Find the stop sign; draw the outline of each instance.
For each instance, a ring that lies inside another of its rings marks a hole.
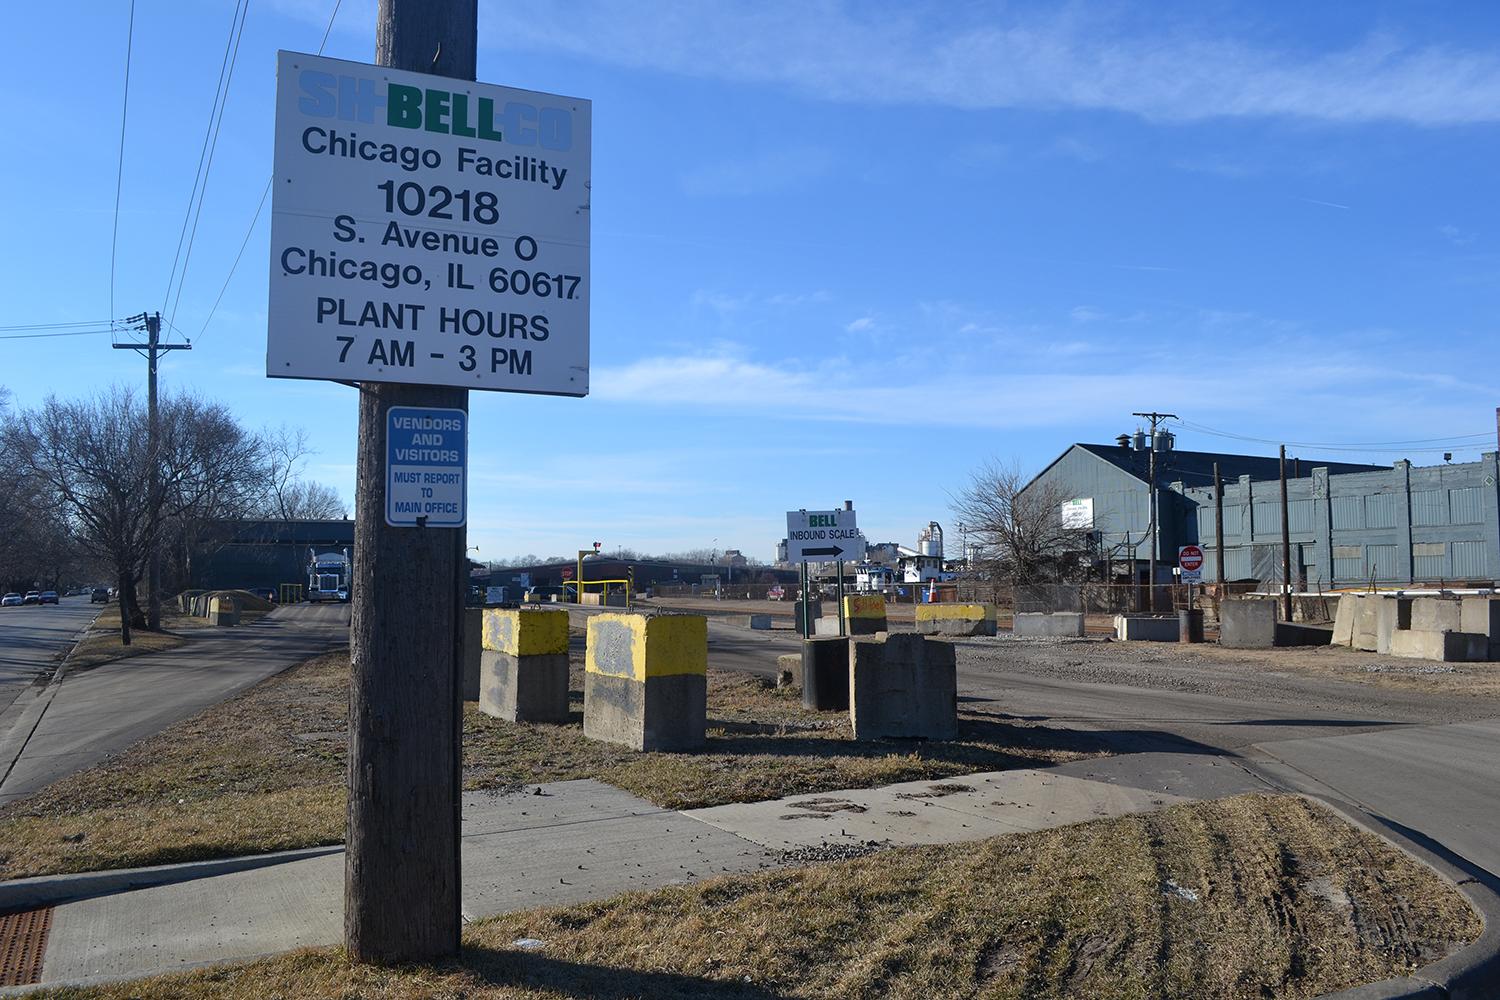
[[[1187,545],[1179,548],[1179,565],[1182,570],[1189,573],[1195,573],[1201,570],[1204,560],[1203,550],[1198,545]]]

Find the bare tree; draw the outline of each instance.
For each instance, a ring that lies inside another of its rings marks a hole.
[[[958,522],[964,525],[971,543],[977,542],[983,555],[980,561],[996,575],[1020,583],[1056,582],[1076,577],[1080,571],[1079,553],[1088,549],[1088,531],[1062,525],[1062,505],[1066,499],[1057,488],[1047,483],[1028,482],[1017,464],[1004,465],[992,460],[974,472],[968,485],[950,500]]]
[[[341,519],[348,516],[348,508],[334,488],[303,478],[307,457],[312,453],[304,429],[283,427],[262,434],[263,464],[263,508],[268,516],[283,520]]]
[[[135,591],[153,547],[168,538],[190,539],[204,523],[245,508],[259,494],[261,466],[259,442],[240,427],[224,407],[185,395],[164,398],[159,407],[160,444],[155,470],[150,465],[146,440],[147,419],[144,407],[130,390],[116,387],[83,401],[63,401],[53,397],[5,427],[4,445],[15,468],[41,485],[65,518],[80,547],[107,565],[115,579],[120,603],[122,643],[129,644],[131,631],[147,626]]]

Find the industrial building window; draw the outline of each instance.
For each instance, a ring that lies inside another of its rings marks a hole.
[[[1333,579],[1338,582],[1350,582],[1362,580],[1365,576],[1363,554],[1361,547],[1357,546],[1336,546],[1332,547],[1333,565]]]
[[[1398,579],[1397,560],[1397,547],[1393,545],[1366,545],[1367,577],[1379,581],[1390,581]]]
[[[1367,528],[1394,528],[1397,524],[1397,496],[1391,493],[1370,494],[1365,497],[1365,523]]]
[[[1478,486],[1449,490],[1449,504],[1452,524],[1474,524],[1483,523],[1482,492]]]
[[[1440,581],[1448,576],[1445,565],[1446,547],[1443,542],[1435,543],[1416,543],[1412,545],[1414,579],[1422,581]]]
[[[1312,534],[1314,530],[1314,523],[1315,509],[1313,501],[1309,499],[1289,501],[1288,507],[1289,521],[1289,532],[1293,534]]]
[[[1280,534],[1281,526],[1280,507],[1279,502],[1257,502],[1253,504],[1253,531],[1256,537],[1276,536]]]
[[[1331,502],[1332,525],[1335,530],[1354,529],[1362,529],[1364,525],[1364,505],[1362,496],[1332,497]]]
[[[1486,564],[1485,541],[1456,541],[1451,543],[1452,567],[1452,577],[1456,579],[1487,579],[1489,575]]]
[[[1442,490],[1424,490],[1411,492],[1412,522],[1414,526],[1436,526],[1448,523],[1446,499]]]

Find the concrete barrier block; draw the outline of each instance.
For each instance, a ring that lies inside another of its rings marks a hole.
[[[1085,635],[1084,614],[1067,612],[1051,613],[1037,613],[1025,612],[1013,615],[1012,631],[1015,635],[1031,637],[1070,637],[1079,638]]]
[[[833,616],[827,616],[816,619],[814,623],[813,636],[819,638],[840,638],[840,622],[838,618]]]
[[[1114,621],[1117,640],[1125,641],[1144,641],[1177,642],[1179,637],[1179,628],[1177,616],[1127,615],[1116,615]]]
[[[754,630],[768,630],[772,629],[772,616],[769,614],[750,614],[742,618],[740,622],[744,627]]]
[[[815,635],[816,622],[822,617],[822,602],[816,599],[812,599],[806,602],[800,601],[795,602],[794,608],[795,628],[799,634]],[[805,613],[806,619],[805,628],[803,617]]]
[[[804,640],[801,658],[802,703],[805,708],[816,711],[843,711],[849,708],[850,685],[849,662],[850,651],[849,640],[835,637]]]
[[[1489,638],[1475,634],[1452,631],[1434,631],[1415,628],[1394,633],[1391,645],[1391,656],[1424,659],[1445,662],[1467,662],[1482,661],[1488,659]]]
[[[846,595],[843,600],[844,615],[849,635],[871,635],[887,631],[887,616],[884,596],[879,594]]]
[[[1412,599],[1395,597],[1373,597],[1368,599],[1376,607],[1376,652],[1384,654],[1389,653],[1392,635],[1396,632],[1411,629]]]
[[[791,685],[798,687],[802,687],[802,665],[803,659],[801,654],[781,654],[777,658],[778,675],[785,674],[789,676]]]
[[[912,633],[894,633],[882,639],[856,639],[848,642],[850,719],[856,740],[891,738],[953,739],[957,733],[956,655],[953,644]]]
[[[1421,631],[1450,631],[1457,632],[1462,631],[1462,605],[1460,600],[1454,598],[1420,597],[1413,600],[1411,615],[1411,629]]]
[[[487,651],[500,652],[515,656],[567,654],[569,637],[568,628],[568,614],[565,610],[521,609],[483,609],[482,614],[482,648]]]
[[[594,616],[588,621],[585,685],[584,733],[587,737],[647,751],[670,751],[697,748],[705,743],[706,703],[707,619],[700,615],[656,615],[607,613]]]
[[[915,612],[916,632],[929,635],[976,636],[992,636],[996,634],[996,610],[993,605],[979,604],[926,604],[917,606]]]
[[[207,617],[210,623],[216,626],[237,626],[240,622],[240,616],[238,604],[233,597],[225,596],[211,598],[208,603],[208,610]]]
[[[568,616],[566,611],[527,609],[476,609],[480,624],[477,644],[480,648],[477,702],[481,712],[506,721],[563,723],[569,720],[568,687]]]
[[[483,651],[483,608],[465,608],[464,613],[464,624],[460,655],[464,666],[463,675],[463,701],[479,701],[481,670],[481,655]]]
[[[566,653],[519,656],[507,653],[485,650],[480,653],[480,674],[478,704],[480,711],[493,717],[512,722],[566,723],[570,719],[569,702],[569,661]]]
[[[1472,634],[1481,634],[1493,641],[1500,640],[1500,601],[1484,596],[1462,597],[1460,615],[1461,631]]]
[[[1336,645],[1348,646],[1352,645],[1354,620],[1357,614],[1357,606],[1360,599],[1359,595],[1345,594],[1339,598],[1335,615],[1332,643]]]
[[[1352,648],[1372,652],[1377,651],[1380,644],[1381,602],[1384,598],[1377,595],[1364,595],[1357,605],[1357,612],[1354,619],[1353,636],[1351,643]]]
[[[1229,648],[1265,649],[1274,647],[1276,636],[1276,605],[1272,600],[1229,600],[1220,604],[1220,645]]]

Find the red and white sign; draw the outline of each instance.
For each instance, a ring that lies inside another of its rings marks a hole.
[[[1201,581],[1202,569],[1204,562],[1204,555],[1201,547],[1194,545],[1179,546],[1178,555],[1181,583],[1193,583]]]

